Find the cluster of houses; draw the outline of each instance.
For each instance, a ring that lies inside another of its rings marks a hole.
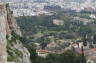
[[[82,53],[82,49],[81,51],[83,44],[83,42],[77,43],[70,43],[70,45],[64,49],[60,50],[58,51],[60,52],[53,50],[55,49],[51,50],[49,50],[55,47],[57,47],[55,46],[59,45],[54,42],[50,43],[46,46],[49,47],[50,49],[38,49],[37,48],[36,52],[38,55],[39,56],[44,57],[44,58],[50,53],[58,53],[58,54],[62,53],[66,50],[71,49],[74,47],[74,49],[77,54],[81,54]],[[84,55],[86,56],[87,62],[88,63],[96,63],[96,48],[89,48],[86,46],[83,47],[84,51]]]
[[[96,63],[96,48],[89,48],[86,46],[83,47],[84,51],[84,54],[87,60],[87,63]],[[70,46],[74,47],[76,53],[77,53],[81,54],[82,52],[81,47],[82,49],[83,43],[82,41],[81,43],[77,44],[79,43],[74,43]]]

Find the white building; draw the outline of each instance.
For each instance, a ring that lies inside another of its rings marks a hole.
[[[58,25],[64,25],[64,21],[63,20],[55,19],[53,20],[53,24]]]

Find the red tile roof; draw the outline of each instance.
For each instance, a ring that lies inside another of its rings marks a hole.
[[[90,50],[95,51],[96,51],[96,48],[93,48]]]
[[[49,53],[49,51],[47,50],[36,50],[36,52],[45,53]]]

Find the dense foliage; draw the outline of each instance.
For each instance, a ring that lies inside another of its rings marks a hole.
[[[92,22],[88,24],[84,25],[84,22],[83,21],[75,20],[72,18],[70,17],[79,16],[77,17],[82,17],[86,19],[89,19],[82,16],[88,16],[88,15],[84,13],[85,14],[68,14],[60,12],[59,12],[55,14],[50,16],[48,15],[32,16],[24,16],[16,18],[19,25],[20,25],[21,31],[22,31],[24,36],[29,36],[29,39],[34,40],[33,42],[43,42],[38,40],[42,40],[41,37],[43,37],[43,39],[46,41],[44,38],[44,37],[46,38],[48,38],[48,36],[54,36],[56,39],[53,40],[60,39],[60,40],[63,39],[70,39],[70,40],[74,39],[75,42],[77,39],[82,40],[81,38],[83,38],[83,35],[86,34],[90,36],[95,34],[96,30],[95,31],[94,26],[96,25],[95,23],[95,19],[94,22]],[[53,24],[53,20],[55,19],[59,19],[64,21],[64,24],[63,25],[59,25]],[[40,36],[40,37],[34,36],[36,35]]]

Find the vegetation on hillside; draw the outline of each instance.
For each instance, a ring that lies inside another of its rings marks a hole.
[[[7,36],[6,39],[7,37],[7,55],[8,53],[7,61],[10,62],[15,62],[13,61],[18,62],[19,62],[19,58],[22,57],[22,52],[16,48],[14,48],[14,46],[17,42],[18,39],[19,41],[19,37],[14,31],[13,33],[12,31],[11,36]]]
[[[96,26],[95,21],[94,19],[94,22],[92,22],[88,24],[84,25],[84,22],[83,21],[75,20],[71,18],[73,15],[74,14],[68,14],[61,12],[58,13],[54,14],[55,15],[48,16],[48,15],[32,16],[24,16],[16,18],[19,25],[20,25],[21,31],[22,31],[24,36],[28,36],[30,38],[27,38],[33,40],[33,42],[40,42],[39,40],[43,39],[42,38],[42,36],[44,40],[50,36],[54,36],[56,38],[53,40],[60,39],[60,40],[65,39],[63,40],[68,39],[69,41],[69,39],[74,41],[74,42],[78,41],[78,38],[81,42],[82,39],[81,39],[85,33],[86,34],[90,36],[93,35],[94,35],[96,30],[91,29],[94,28],[95,24]],[[53,24],[53,20],[55,19],[59,19],[64,21],[64,24],[63,25],[59,25]],[[76,16],[79,16],[77,17],[81,16],[84,18],[86,19],[88,19],[82,16],[84,16],[88,14],[76,14]]]
[[[46,45],[47,44],[51,42],[55,42],[59,43],[60,40],[71,42],[84,42],[83,44],[86,46],[88,44],[85,42],[90,41],[91,42],[94,41],[94,44],[95,43],[96,43],[95,41],[96,27],[95,29],[96,24],[96,20],[89,17],[90,14],[84,13],[72,13],[74,14],[68,13],[59,12],[55,13],[56,14],[50,16],[48,15],[32,16],[24,16],[18,17],[16,18],[18,23],[22,31],[25,39],[26,38],[31,41],[28,41],[25,46],[26,46],[31,54],[30,60],[31,59],[33,63],[79,63],[83,62],[81,63],[86,63],[86,60],[84,56],[81,55],[83,54],[77,54],[72,51],[67,51],[61,54],[50,54],[45,58],[39,57],[36,53],[36,49],[34,47],[33,43],[38,43],[42,46],[42,50]],[[64,21],[64,24],[62,25],[57,25],[53,23],[54,18],[55,19],[62,20]],[[88,19],[94,20],[87,23],[85,22],[87,21],[77,20],[73,19],[72,17],[78,17],[86,19],[84,20],[90,20]],[[92,38],[90,37],[94,36],[94,39],[94,40],[90,39]],[[28,44],[28,42],[31,42],[32,44]],[[64,47],[65,49],[65,44],[64,44],[62,48]],[[26,40],[24,39],[23,42],[26,42]],[[91,48],[94,46],[90,45]],[[87,40],[86,38],[87,35]]]

